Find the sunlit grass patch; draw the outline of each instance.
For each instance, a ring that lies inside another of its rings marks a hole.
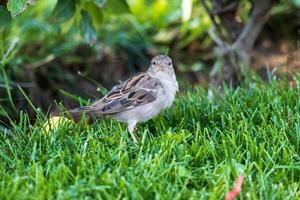
[[[47,134],[43,131],[47,118],[41,117],[33,124],[23,112],[18,123],[13,123],[9,133],[0,133],[0,199],[29,199],[34,198],[39,199],[54,198],[52,199],[88,198],[119,199],[123,198],[136,199],[220,199],[224,198],[227,191],[231,190],[233,183],[239,175],[244,175],[244,182],[240,196],[244,199],[296,199],[300,194],[300,118],[299,114],[300,106],[299,87],[291,88],[283,86],[278,82],[246,88],[239,88],[235,90],[225,89],[224,97],[215,96],[213,100],[208,99],[206,91],[199,88],[191,90],[178,96],[172,108],[148,122],[137,126],[137,132],[141,141],[140,146],[135,146],[129,136],[125,125],[112,120],[100,118],[94,123],[90,125],[83,120],[78,124],[65,124]]]

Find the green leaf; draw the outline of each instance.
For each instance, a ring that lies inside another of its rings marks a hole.
[[[96,36],[96,32],[92,24],[92,20],[90,16],[86,11],[82,11],[81,14],[82,16],[80,22],[80,32],[85,41],[85,42],[90,43],[90,44],[95,42],[97,37]]]
[[[58,1],[52,13],[52,17],[50,18],[51,22],[55,23],[59,23],[68,21],[75,13],[76,7],[76,0],[58,0]]]
[[[185,22],[189,20],[190,20],[192,12],[193,3],[192,0],[184,0],[186,1],[182,1],[182,21]]]
[[[103,13],[101,9],[95,2],[86,2],[84,5],[84,9],[88,12],[92,19],[93,25],[96,29],[99,28],[101,23],[103,19]]]
[[[97,6],[102,7],[103,7],[104,3],[105,5],[106,0],[94,0],[94,4],[95,2]]]
[[[0,31],[6,27],[9,23],[11,19],[11,17],[10,13],[4,6],[0,6]]]
[[[109,1],[105,1],[104,8],[108,13],[114,14],[118,14],[129,13],[129,7],[126,1],[124,0],[107,0]]]
[[[22,12],[26,9],[29,4],[29,1],[27,0],[9,0],[7,4],[7,7],[9,11],[10,11],[12,16],[14,17]]]
[[[298,8],[300,8],[300,0],[293,0],[293,4]]]

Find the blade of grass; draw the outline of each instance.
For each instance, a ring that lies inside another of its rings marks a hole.
[[[97,91],[98,91],[103,95],[107,93],[108,91],[107,89],[98,82],[95,80],[89,77],[84,74],[83,74],[79,71],[77,74],[85,79],[89,81],[97,86]]]
[[[30,105],[36,114],[38,119],[39,117],[39,120],[42,115],[42,118],[46,119],[46,116],[35,107],[32,102],[26,94],[24,90],[18,85],[18,88],[21,92],[24,97]]]
[[[21,92],[22,94],[25,98],[32,108],[36,113],[40,113],[38,111],[28,97],[24,91],[19,85],[18,88]]]
[[[4,68],[2,68],[3,77],[4,77],[5,86],[9,101],[11,105],[15,112],[17,112],[17,110],[13,102],[13,101],[11,93],[11,89],[9,85],[9,81]]]
[[[82,99],[80,98],[82,97],[79,97],[64,90],[60,89],[59,92],[61,93],[65,96],[80,103],[80,104],[84,103],[82,104],[86,105],[90,102],[89,101]]]

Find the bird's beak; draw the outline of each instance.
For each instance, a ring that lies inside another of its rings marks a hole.
[[[165,71],[163,70],[167,67],[164,65],[160,65],[162,64],[158,65],[157,66],[158,71]]]

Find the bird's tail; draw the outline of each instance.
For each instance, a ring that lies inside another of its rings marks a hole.
[[[89,122],[92,121],[93,117],[95,117],[96,111],[94,106],[85,106],[81,107],[66,111],[65,114],[68,117],[72,118],[75,122],[79,122],[82,117],[83,116],[87,117],[86,118]]]

